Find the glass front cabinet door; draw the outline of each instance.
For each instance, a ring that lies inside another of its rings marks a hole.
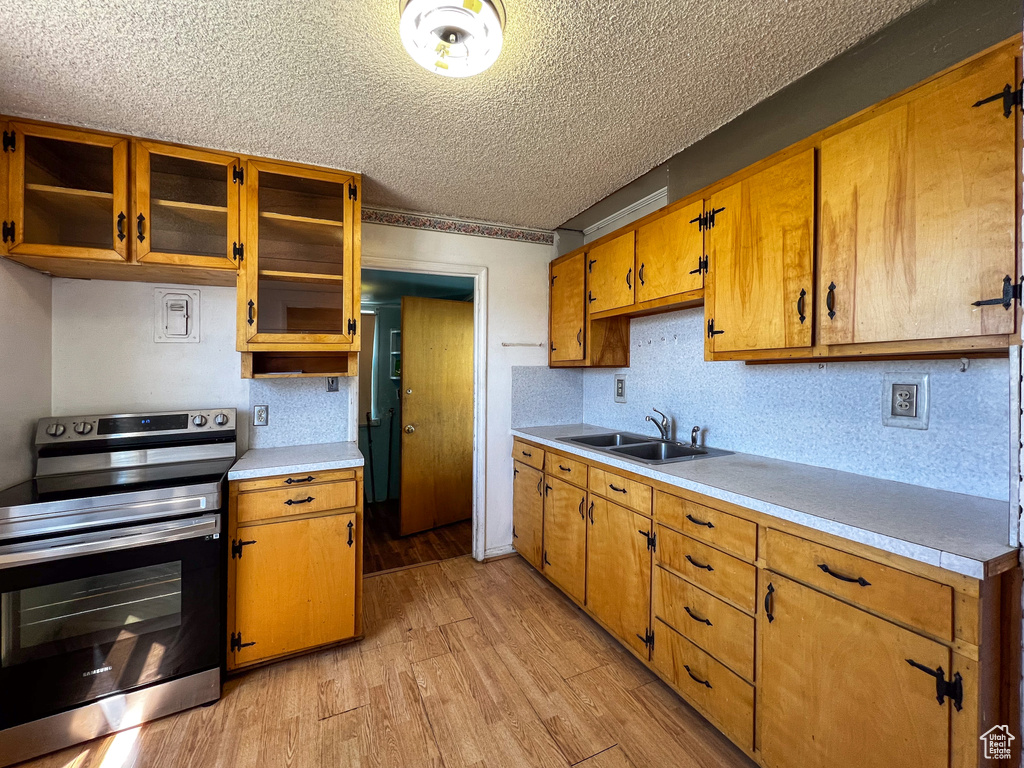
[[[241,336],[251,349],[285,349],[292,345],[358,349],[359,267],[355,238],[358,185],[356,177],[345,173],[303,168],[250,159],[246,168],[245,243],[244,290],[239,290]]]
[[[128,260],[128,139],[77,130],[12,122],[7,127],[4,137],[8,168],[8,209],[4,223],[4,239],[7,250],[11,255],[48,256],[118,262]]]
[[[243,254],[239,233],[239,204],[244,178],[242,163],[238,157],[215,152],[165,145],[141,140],[134,143],[133,168],[134,173],[132,222],[130,227],[137,261],[144,262],[229,270],[236,270],[239,256]]]

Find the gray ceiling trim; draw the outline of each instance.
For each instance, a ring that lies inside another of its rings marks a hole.
[[[477,221],[465,220],[368,207],[362,207],[362,222],[451,233],[548,245],[554,245],[554,231],[521,228]]]

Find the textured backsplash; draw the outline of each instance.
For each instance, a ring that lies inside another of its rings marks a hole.
[[[657,435],[655,427],[643,419],[654,407],[666,412],[675,422],[678,439],[687,440],[694,424],[702,427],[702,439],[707,445],[991,498],[1008,499],[1010,478],[1009,415],[1009,363],[1006,359],[973,360],[962,374],[959,360],[763,365],[748,366],[740,362],[705,362],[703,358],[703,312],[697,309],[632,320],[630,369],[581,371],[513,368],[513,425],[524,426],[575,422],[569,416],[580,411],[571,401],[582,388],[582,422]],[[929,429],[922,431],[882,426],[882,375],[888,372],[928,372],[931,404]],[[626,375],[627,404],[613,402],[614,374]]]
[[[326,392],[325,378],[318,377],[305,379],[251,380],[249,390],[250,412],[256,405],[268,405],[268,426],[249,426],[250,448],[261,448],[349,441],[349,401],[355,394],[355,378],[340,377],[339,392]]]

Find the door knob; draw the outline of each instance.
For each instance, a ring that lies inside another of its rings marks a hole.
[[[404,428],[405,433],[410,434],[414,433],[415,432],[415,428],[412,424],[408,425]]]

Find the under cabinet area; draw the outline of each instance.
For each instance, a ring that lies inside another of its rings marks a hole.
[[[362,469],[352,469],[231,481],[228,562],[228,670],[238,669],[355,638],[362,634],[361,603],[362,567]]]
[[[1007,557],[987,569],[986,579],[975,579],[820,532],[517,436],[514,442],[514,547],[524,558],[758,764],[771,768],[809,768],[850,764],[866,768],[898,765],[952,768],[984,766],[980,736],[1013,709],[1016,693],[1000,681],[1018,678],[1020,664],[1004,634],[1019,615],[1019,572]]]

